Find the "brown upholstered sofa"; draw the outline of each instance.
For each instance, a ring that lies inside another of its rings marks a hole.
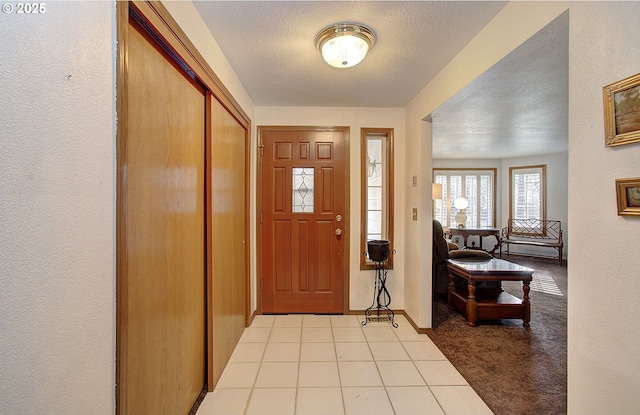
[[[432,283],[435,295],[446,296],[448,287],[448,280],[447,261],[449,257],[449,245],[444,236],[443,228],[440,222],[436,220],[433,220],[433,245],[432,268]]]

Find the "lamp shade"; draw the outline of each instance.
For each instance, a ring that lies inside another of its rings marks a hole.
[[[322,30],[316,37],[316,46],[321,52],[324,60],[330,65],[337,68],[348,68],[356,65],[364,59],[368,51],[375,44],[375,36],[369,28],[356,24],[343,23],[334,25]]]
[[[468,200],[462,197],[460,197],[455,199],[454,204],[455,207],[460,210],[466,209],[468,206]]]
[[[432,199],[434,200],[438,200],[442,199],[442,184],[438,183],[432,183]]]

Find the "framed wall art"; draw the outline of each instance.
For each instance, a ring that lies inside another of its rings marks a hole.
[[[606,146],[616,146],[640,141],[640,74],[636,74],[618,82],[608,85],[603,88],[604,111],[605,125],[605,140]]]
[[[617,197],[618,215],[640,216],[640,178],[627,178],[625,179],[616,179],[616,191]]]

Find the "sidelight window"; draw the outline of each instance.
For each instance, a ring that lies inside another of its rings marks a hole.
[[[361,201],[362,205],[361,216],[361,249],[363,253],[367,251],[367,241],[374,240],[389,240],[391,248],[393,245],[393,129],[385,128],[362,128],[361,133],[361,174],[362,192]],[[361,259],[361,269],[375,269],[375,264],[362,254]],[[392,255],[386,263],[387,268],[392,268]]]

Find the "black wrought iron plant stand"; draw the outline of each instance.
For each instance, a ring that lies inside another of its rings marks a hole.
[[[369,248],[368,255],[376,263],[374,285],[374,294],[372,304],[369,308],[365,310],[365,320],[360,323],[364,326],[370,321],[390,321],[393,327],[397,329],[398,325],[394,321],[395,314],[389,307],[391,300],[390,294],[386,287],[387,270],[385,263],[389,256],[389,241],[371,241],[368,245]]]

